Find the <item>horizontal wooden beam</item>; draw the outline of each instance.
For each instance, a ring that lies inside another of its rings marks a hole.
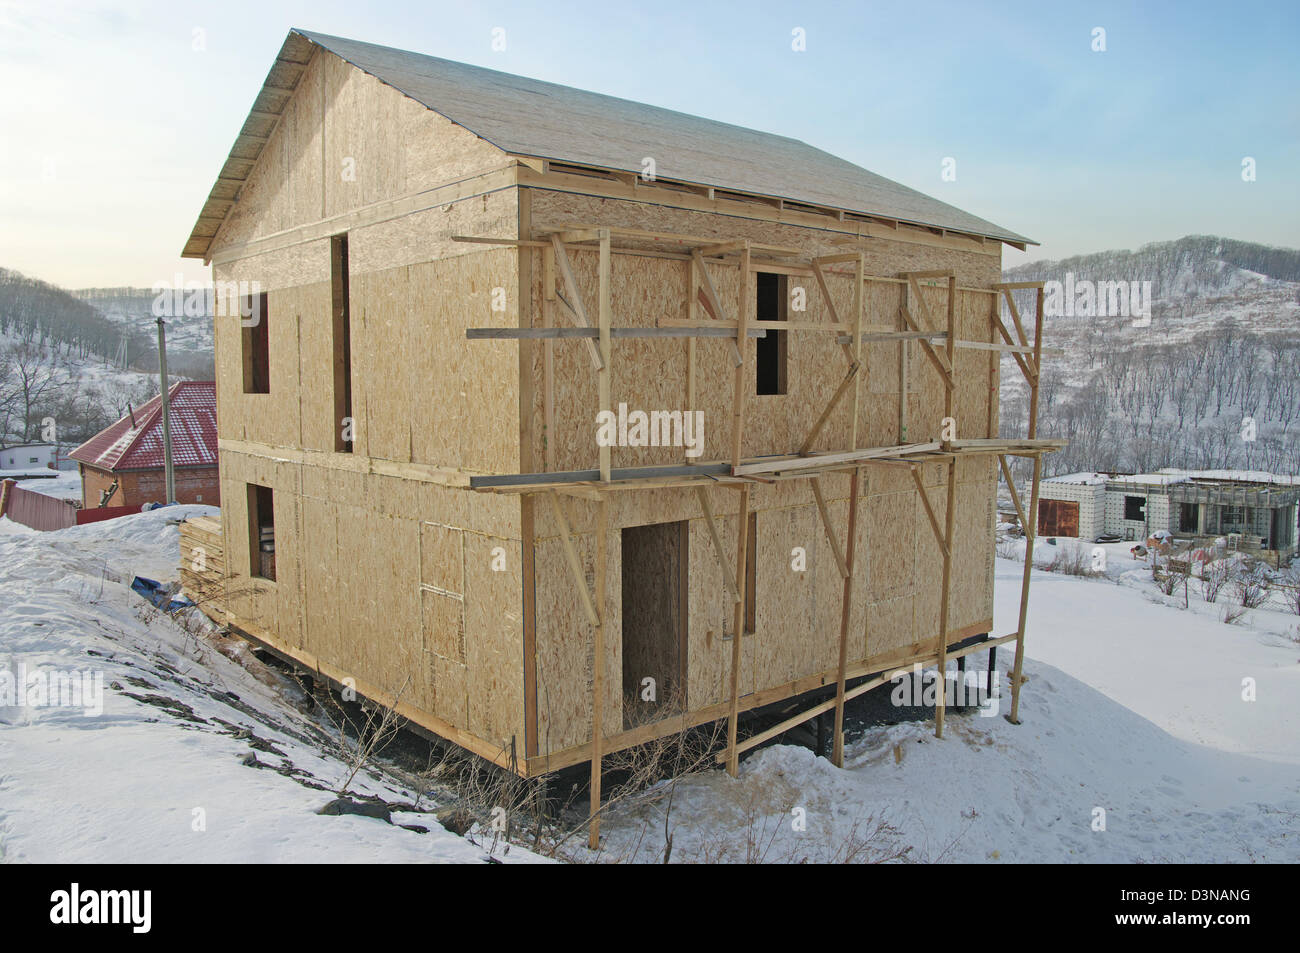
[[[503,327],[466,328],[466,338],[472,340],[499,340],[599,338],[599,329],[582,327],[541,327],[525,328]],[[734,340],[737,330],[733,327],[704,325],[699,327],[620,327],[610,328],[611,338],[723,338]],[[749,328],[748,336],[754,338],[765,338],[767,331],[763,328]]]
[[[472,476],[468,480],[471,489],[484,489],[498,487],[533,486],[545,490],[547,484],[587,483],[601,480],[598,467],[584,470]],[[610,481],[690,476],[695,477],[725,476],[730,474],[731,466],[725,462],[715,464],[654,466],[611,469]]]
[[[880,457],[893,457],[941,449],[941,444],[937,442],[927,442],[840,452],[791,457],[786,456],[742,464],[731,468],[732,475],[737,476],[821,468],[838,464],[845,464]]]
[[[498,245],[535,248],[548,248],[552,245],[548,242],[510,238],[501,238],[453,235],[450,239],[454,242],[463,243]]]

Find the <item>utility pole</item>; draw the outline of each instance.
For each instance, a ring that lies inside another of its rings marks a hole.
[[[161,393],[161,404],[163,427],[163,441],[165,472],[165,504],[175,501],[175,490],[169,406],[169,390],[166,359],[165,326],[164,320],[160,317],[157,319]]]

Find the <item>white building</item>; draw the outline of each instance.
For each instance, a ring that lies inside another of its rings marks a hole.
[[[58,446],[53,444],[30,444],[7,447],[0,449],[0,470],[26,470],[47,468],[58,461]]]
[[[1039,512],[1039,535],[1074,537],[1091,540],[1105,532],[1105,488],[1109,475],[1102,473],[1083,472],[1045,479],[1040,483]]]
[[[1136,474],[1076,473],[1042,480],[1038,518],[1038,535],[1094,539],[1103,533],[1129,540],[1143,540],[1161,530],[1187,539],[1229,537],[1236,547],[1293,553],[1300,545],[1296,514],[1300,509],[1300,478],[1253,472],[1209,470],[1193,471],[1165,469],[1155,473]]]

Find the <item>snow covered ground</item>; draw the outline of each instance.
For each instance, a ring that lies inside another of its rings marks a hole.
[[[175,579],[179,556],[177,518],[216,511],[208,506],[179,506],[51,533],[39,533],[0,519],[0,680],[32,674],[89,673],[93,680],[77,706],[0,706],[0,859],[24,862],[275,862],[481,861],[488,852],[442,828],[430,813],[394,810],[392,823],[357,815],[318,816],[351,769],[333,751],[332,726],[300,712],[297,685],[258,661],[239,640],[191,635],[128,588],[134,575]],[[388,777],[361,771],[351,790],[408,806],[416,803],[416,793]],[[102,676],[102,714],[94,715],[95,677]],[[513,847],[505,860],[529,859],[527,853]],[[406,830],[400,824],[426,827],[429,833]]]
[[[849,743],[844,771],[798,746],[767,747],[744,761],[738,780],[714,769],[676,784],[667,821],[674,861],[806,860],[1223,862],[1300,861],[1300,655],[1295,616],[1262,609],[1232,626],[1219,622],[1217,606],[1161,595],[1122,547],[1111,556],[1112,580],[1035,573],[1030,605],[1028,655],[1019,726],[974,712],[949,714],[945,739],[934,739],[930,721],[871,728]],[[480,831],[461,839],[427,813],[441,804],[438,792],[420,794],[395,770],[362,770],[352,790],[415,810],[393,810],[393,825],[370,817],[317,815],[350,771],[332,744],[330,723],[306,711],[297,685],[257,660],[243,642],[180,627],[128,589],[132,575],[175,578],[178,517],[211,510],[187,505],[47,534],[0,522],[0,673],[77,671],[103,675],[102,714],[86,716],[84,707],[0,707],[0,858],[11,861],[482,861],[492,848]],[[669,786],[664,783],[644,798],[617,804],[603,824],[604,843],[598,859],[570,841],[574,859],[661,861]],[[998,559],[995,632],[1014,630],[1021,564]],[[516,845],[506,861],[539,859]],[[1255,701],[1242,700],[1244,678],[1254,679]],[[1005,674],[1012,652],[1003,649],[998,667]]]
[[[1300,862],[1300,641],[1300,617],[1259,609],[1240,624],[1219,622],[1219,606],[1163,596],[1124,545],[1109,548],[1112,579],[1089,579],[1034,571],[1019,727],[1000,717],[949,713],[944,740],[934,739],[932,720],[875,728],[847,746],[843,772],[803,747],[772,746],[744,761],[738,780],[716,771],[678,783],[668,824],[673,833],[672,859],[840,860],[856,849],[856,859],[887,859],[903,849],[911,861],[998,862]],[[605,857],[655,860],[663,857],[665,797],[655,803],[621,808],[606,826]],[[995,633],[1015,631],[1023,563],[1001,558],[996,563]],[[999,715],[1009,710],[1011,646],[999,650],[1002,692]],[[1254,679],[1255,701],[1242,700],[1245,678]],[[970,668],[985,671],[986,653],[969,657]]]

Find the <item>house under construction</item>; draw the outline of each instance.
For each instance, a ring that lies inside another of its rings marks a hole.
[[[1021,316],[1010,292],[1038,284],[1000,285],[1002,244],[1023,248],[1027,239],[788,138],[417,54],[295,30],[288,35],[183,251],[211,262],[217,287],[216,354],[222,519],[187,535],[186,580],[213,616],[309,669],[396,709],[416,724],[527,777],[590,761],[597,805],[602,755],[708,721],[727,721],[726,765],[776,731],[834,709],[836,762],[841,761],[843,703],[914,663],[929,666],[1014,641],[1013,721],[1017,715],[1027,590],[1015,633],[992,633],[995,494],[1010,455],[1033,458],[1033,491],[1017,509],[1033,528],[1041,455],[1057,445],[1036,438],[1035,412],[1023,438],[998,434],[999,360],[1009,351],[1036,401],[1043,311]],[[739,713],[829,687],[836,693],[761,735],[740,736]]]

